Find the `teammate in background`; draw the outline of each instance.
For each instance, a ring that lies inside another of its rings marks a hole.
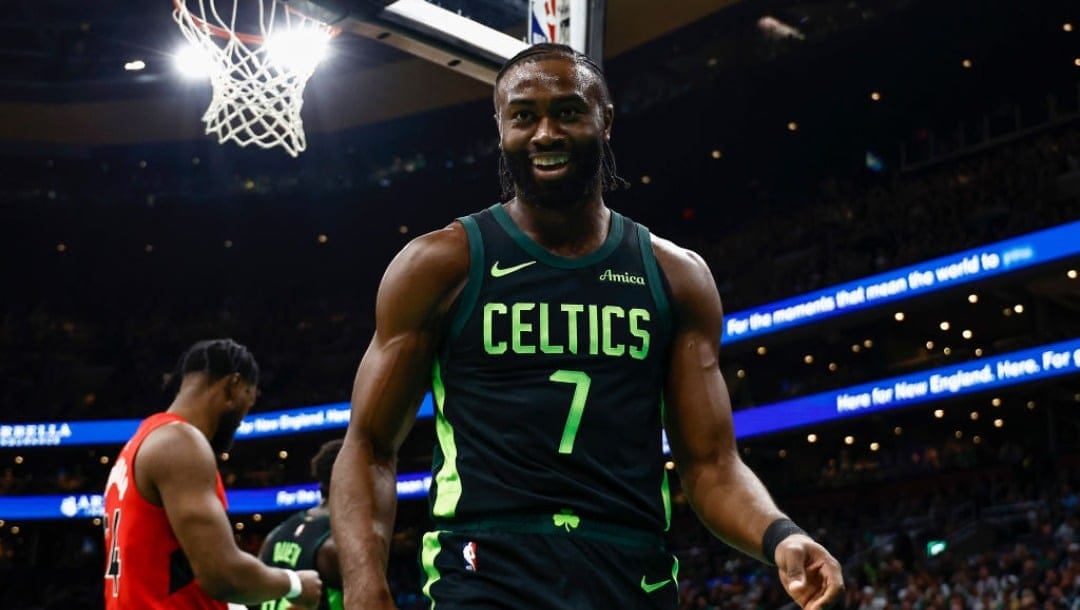
[[[670,501],[661,445],[661,425],[666,429],[685,493],[700,519],[717,536],[739,550],[778,566],[781,583],[800,606],[818,610],[844,598],[839,562],[781,513],[760,481],[738,457],[729,396],[717,362],[723,310],[713,276],[703,260],[606,207],[601,193],[619,183],[609,143],[614,112],[605,78],[593,61],[567,47],[542,43],[508,60],[496,78],[494,102],[501,149],[500,171],[509,199],[414,240],[387,267],[376,302],[376,332],[355,376],[350,424],[334,470],[331,504],[334,537],[340,552],[346,609],[392,608],[393,604],[385,573],[395,511],[396,455],[428,387],[434,392],[437,436],[430,501],[435,530],[424,535],[421,556],[425,578],[423,590],[437,610],[505,608],[644,609],[677,607],[677,559],[665,551],[662,534],[670,523]]]
[[[324,443],[311,461],[311,474],[319,482],[321,499],[317,506],[295,513],[270,532],[260,549],[259,558],[268,565],[292,569],[317,570],[324,584],[324,594],[318,606],[319,610],[339,610],[343,608],[337,549],[331,536],[329,512],[327,502],[330,486],[332,466],[343,443],[340,439]],[[257,610],[285,610],[290,607],[290,601],[282,599],[263,602]]]
[[[106,610],[144,610],[152,608],[225,610],[229,603],[256,603],[285,596],[301,607],[315,607],[321,594],[322,584],[316,571],[292,571],[269,567],[237,547],[226,512],[226,496],[214,456],[229,450],[238,426],[255,402],[259,368],[247,348],[227,338],[197,342],[179,360],[175,374],[180,378],[179,390],[167,411],[147,417],[121,451],[109,475],[105,493],[105,571],[104,594]]]

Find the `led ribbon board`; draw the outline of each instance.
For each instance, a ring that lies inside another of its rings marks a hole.
[[[803,325],[871,307],[895,302],[1080,254],[1080,221],[1077,221],[924,262],[751,309],[726,315],[721,339],[724,345]]]
[[[896,301],[1072,256],[1080,256],[1080,221],[1077,221],[803,295],[749,310],[727,314],[722,336],[723,343],[731,343],[814,322],[869,307]],[[55,422],[40,424],[0,424],[0,447],[24,447],[120,444],[131,438],[140,420],[122,420]],[[292,433],[341,428],[348,425],[349,404],[343,402],[253,415],[244,419],[236,435],[237,439],[259,438]],[[427,393],[417,418],[433,417],[432,397]]]
[[[62,494],[60,495],[18,496],[0,497],[0,518],[11,520],[78,519],[104,516],[103,494]],[[318,485],[307,484],[275,488],[259,489],[227,490],[229,512],[233,514],[249,514],[299,510],[318,504],[321,497]],[[432,478],[427,472],[398,475],[397,490],[399,499],[412,499],[425,497]]]
[[[896,409],[926,402],[1067,375],[1080,373],[1080,342],[1079,338],[1001,355],[864,384],[764,406],[737,411],[733,414],[736,437],[741,439],[874,412]],[[100,494],[0,497],[0,519],[43,519],[101,517],[103,500]],[[278,488],[228,491],[230,513],[239,514],[295,510],[316,504],[319,499],[318,486],[302,485]],[[265,435],[304,432],[331,427],[344,427],[348,423],[325,415],[325,411],[344,408],[337,404],[262,415],[269,420],[289,421],[288,430],[263,431]],[[430,485],[431,473],[424,472],[398,475],[397,495],[403,499],[423,497]],[[429,396],[422,407],[431,417],[431,404]],[[662,442],[665,453],[671,452],[665,435]],[[309,416],[321,408],[324,413],[322,418]],[[255,423],[250,423],[250,430],[255,431]]]

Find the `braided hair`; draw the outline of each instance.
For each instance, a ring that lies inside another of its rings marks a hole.
[[[505,62],[496,75],[495,84],[496,99],[499,85],[506,74],[514,66],[551,59],[564,59],[584,67],[594,75],[600,90],[602,103],[606,106],[612,103],[610,91],[601,67],[587,55],[577,51],[570,46],[552,43],[539,43],[526,48]],[[629,188],[630,183],[618,175],[614,154],[609,142],[606,138],[602,141],[600,183],[601,191],[613,191],[624,188]],[[505,198],[513,197],[516,193],[512,175],[502,155],[499,157],[499,173],[500,185]]]
[[[205,373],[213,382],[236,373],[245,381],[257,386],[259,377],[259,367],[250,351],[244,346],[228,338],[199,341],[191,346],[180,358],[169,381],[170,386],[177,385],[184,376],[190,373]]]

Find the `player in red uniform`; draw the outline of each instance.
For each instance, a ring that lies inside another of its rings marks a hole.
[[[105,493],[105,610],[152,610],[227,609],[228,603],[249,604],[285,597],[298,607],[314,607],[320,599],[322,584],[315,570],[292,571],[268,567],[236,546],[226,512],[226,497],[214,455],[228,450],[238,425],[255,402],[258,367],[249,350],[228,338],[198,342],[180,358],[176,372],[181,378],[179,391],[167,411],[147,417],[119,454],[110,473]]]

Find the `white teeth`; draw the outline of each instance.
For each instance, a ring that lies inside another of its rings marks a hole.
[[[559,165],[568,162],[570,156],[566,155],[553,155],[551,156],[537,157],[532,160],[535,166],[545,167]]]

